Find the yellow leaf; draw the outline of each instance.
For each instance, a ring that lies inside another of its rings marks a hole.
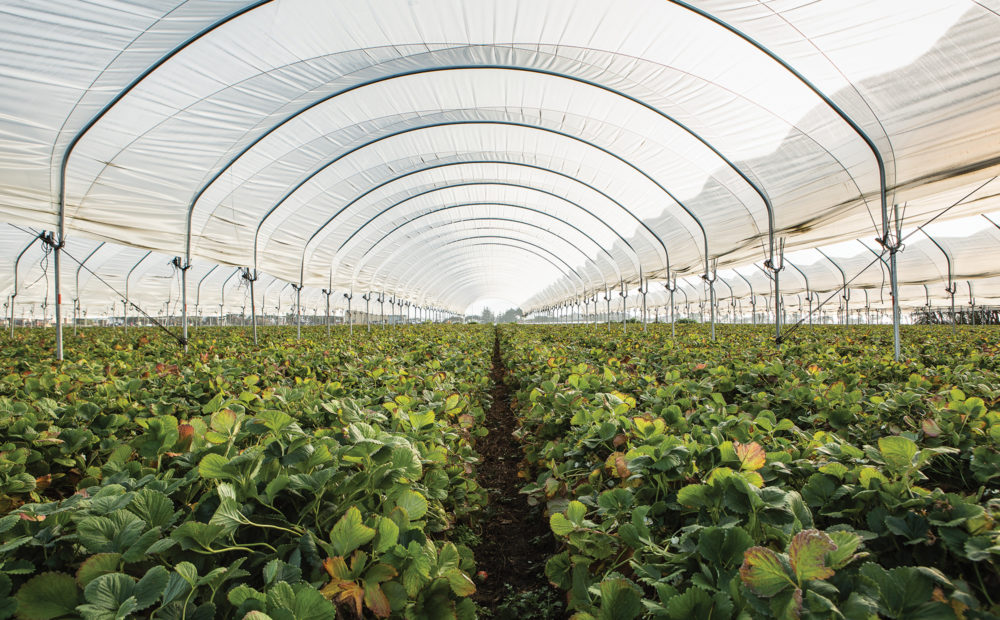
[[[756,442],[752,442],[748,444],[742,444],[738,442],[733,442],[738,457],[741,462],[741,468],[745,470],[749,470],[753,471],[761,468],[765,464],[766,458],[763,448]]]

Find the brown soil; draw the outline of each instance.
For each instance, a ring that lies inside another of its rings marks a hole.
[[[478,442],[476,448],[482,459],[477,470],[477,481],[489,492],[489,506],[478,530],[482,542],[475,548],[477,570],[487,572],[487,578],[478,584],[475,600],[484,608],[493,612],[509,593],[508,583],[515,594],[549,587],[544,573],[545,561],[555,553],[555,541],[550,532],[547,520],[538,508],[532,509],[519,491],[524,482],[518,476],[518,464],[522,457],[521,446],[512,434],[517,429],[517,418],[511,408],[509,386],[505,383],[506,367],[501,356],[499,335],[494,342],[492,378],[493,382],[491,408],[485,419],[489,434]]]

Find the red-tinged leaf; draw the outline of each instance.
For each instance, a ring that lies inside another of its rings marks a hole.
[[[762,468],[766,461],[765,453],[762,447],[756,442],[752,442],[748,444],[742,444],[738,442],[733,442],[736,453],[741,463],[742,469],[753,471]]]
[[[323,567],[332,578],[337,581],[340,581],[349,579],[351,574],[343,557],[339,556],[334,557],[329,557],[323,561]]]
[[[761,597],[770,598],[787,588],[794,585],[790,578],[785,571],[777,555],[769,549],[762,547],[756,546],[747,549],[744,555],[744,561],[739,570],[740,576],[743,582]]]
[[[338,597],[338,601],[353,606],[358,618],[362,617],[362,605],[365,599],[365,590],[360,585],[352,581],[347,582],[342,582],[339,586],[342,591]]]
[[[834,575],[834,570],[826,565],[826,557],[829,552],[837,550],[837,546],[827,534],[814,529],[800,531],[794,536],[789,547],[789,557],[792,568],[800,584],[806,581],[815,579],[824,580]]]
[[[942,432],[939,426],[933,419],[927,418],[922,421],[922,429],[924,433],[927,437],[938,437]]]
[[[365,606],[373,612],[377,617],[384,618],[389,617],[391,613],[391,609],[390,602],[378,583],[366,582],[364,589],[364,600]]]

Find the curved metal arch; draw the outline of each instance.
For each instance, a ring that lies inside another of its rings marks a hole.
[[[574,289],[568,284],[573,278],[549,258],[523,247],[508,244],[488,243],[477,243],[470,246],[464,246],[462,247],[500,246],[510,247],[523,250],[536,255],[543,259],[554,267],[563,275],[564,279],[555,285],[561,289],[565,289],[565,294],[572,294]],[[421,288],[428,291],[443,280],[455,277],[453,268],[441,273],[436,273],[426,284],[422,284],[421,287],[414,289],[415,293],[422,294],[429,297],[432,294],[428,292],[420,292]],[[422,277],[428,274],[432,270],[427,267],[423,267],[417,272],[417,276]],[[479,277],[470,275],[468,278]],[[435,293],[434,297],[441,297]]]
[[[404,244],[404,245],[394,249],[388,258],[383,260],[369,279],[371,281],[375,281],[382,268],[391,263],[402,250],[412,244]],[[602,276],[598,263],[589,257],[573,244],[568,244],[572,247],[583,254],[588,263],[592,263],[599,276]],[[506,229],[490,227],[483,227],[474,230],[489,231],[512,232]],[[580,278],[585,290],[587,284],[584,282],[582,277]],[[579,272],[574,269],[573,272],[579,276]],[[551,233],[554,237],[559,238],[555,233]],[[360,264],[355,273],[357,276],[357,270],[360,270]],[[518,239],[520,241],[526,243],[530,242]],[[403,279],[397,278],[397,283]],[[420,239],[415,239],[412,241],[417,241]],[[465,233],[470,231],[461,231]],[[590,279],[588,274],[588,281]]]
[[[369,247],[358,260],[358,264],[355,269],[355,277],[362,262],[375,248],[389,237],[419,219],[448,210],[463,207],[482,205],[494,205],[498,203],[488,202],[480,203],[465,203],[438,208],[421,214],[408,220],[385,234]],[[474,221],[502,221],[525,225],[534,228],[550,233],[561,239],[561,236],[538,225],[518,219],[495,216],[480,216],[448,221],[440,227],[449,226],[453,224]],[[616,273],[620,276],[621,272],[613,256],[592,237],[567,221],[543,212],[537,211],[577,231],[592,243],[607,256]],[[578,247],[567,240],[562,239],[586,257],[588,261],[595,262]]]
[[[777,63],[823,100],[825,104],[850,126],[853,131],[864,141],[871,151],[877,163],[880,185],[880,200],[883,228],[883,240],[884,244],[889,244],[889,222],[888,217],[886,169],[881,152],[867,133],[841,108],[827,95],[783,58],[744,32],[709,12],[699,8],[684,0],[668,0],[672,3],[688,10],[704,18],[721,27],[750,44]]]
[[[93,116],[75,135],[68,145],[60,162],[59,207],[59,229],[60,239],[65,235],[65,218],[66,178],[68,163],[74,149],[86,134],[112,109],[134,89],[155,71],[196,41],[222,26],[274,0],[258,0],[224,17],[190,37],[163,56],[147,68],[120,91]]]
[[[254,239],[254,260],[256,269],[260,229],[269,217],[288,199],[318,175],[341,160],[367,147],[387,139],[417,131],[450,126],[479,125],[494,125],[518,127],[533,130],[542,131],[570,139],[610,156],[636,171],[652,183],[670,198],[688,214],[700,230],[705,250],[706,269],[709,258],[707,232],[699,218],[671,192],[658,181],[630,161],[612,151],[590,141],[559,130],[519,122],[481,119],[477,120],[445,121],[398,130],[362,143],[336,156],[309,174],[281,197],[259,222]],[[357,197],[336,213],[334,217],[359,199],[391,181],[406,176],[402,175],[373,187]],[[305,244],[304,254],[309,244],[333,218],[315,232]],[[669,258],[666,265],[669,271]]]
[[[585,289],[586,285],[583,278],[578,271],[570,266],[566,261],[559,257],[556,253],[533,242],[524,240],[519,238],[500,235],[496,236],[490,235],[481,235],[478,237],[487,238],[500,238],[510,240],[515,240],[542,249],[556,258],[579,278]],[[424,239],[417,237],[393,249],[390,255],[381,262],[370,277],[368,281],[374,281],[383,267],[390,263],[400,252],[409,247],[416,242],[424,241]],[[565,242],[575,249],[584,257],[587,262],[596,266],[598,264],[579,248],[570,242]],[[494,227],[484,227],[479,230],[498,230],[504,232],[514,232]],[[444,247],[453,244],[455,241],[449,241],[434,247]],[[355,269],[355,279],[362,264],[360,260],[358,265]],[[549,231],[545,231],[559,239],[559,236]],[[600,269],[595,267],[600,275]],[[472,232],[470,231],[457,231],[460,232]],[[544,231],[545,229],[538,227],[539,229]]]
[[[581,77],[546,69],[500,64],[478,64],[474,65],[453,65],[418,69],[382,76],[338,90],[311,103],[265,131],[225,164],[194,196],[189,206],[187,221],[187,253],[190,258],[191,221],[194,207],[208,189],[245,155],[262,141],[285,125],[305,113],[337,97],[362,88],[395,79],[444,71],[471,70],[483,69],[492,70],[520,71],[564,79],[600,89],[639,105],[658,115],[691,136],[708,149],[746,182],[762,201],[768,216],[769,251],[773,256],[774,234],[774,210],[769,197],[760,185],[749,178],[746,173],[709,141],[673,116],[639,98],[609,86]],[[841,164],[850,177],[854,176]],[[742,204],[732,191],[726,189]]]
[[[640,268],[638,254],[630,242],[606,221],[578,203],[552,192],[527,185],[508,182],[485,182],[463,183],[431,188],[394,203],[373,216],[353,232],[338,247],[334,254],[334,258],[354,237],[381,216],[411,200],[436,192],[457,187],[472,185],[493,185],[519,188],[544,194],[576,207],[588,214],[601,225],[605,227],[621,240],[632,252],[635,258],[633,264],[637,272]],[[453,206],[462,206],[482,204],[492,204],[533,211],[554,217],[546,212],[524,205],[494,201],[487,203],[462,203]]]
[[[499,241],[479,241],[483,239],[500,239],[522,243],[536,249],[529,251],[541,257],[552,257],[545,259],[551,264],[565,277],[567,281],[572,281],[571,273],[585,287],[585,282],[581,275],[571,266],[555,253],[535,243],[515,238],[499,236],[478,235],[454,240],[437,247],[443,248],[445,252],[450,251],[449,246],[469,241],[477,241],[470,246],[462,246],[462,248],[468,247],[493,246],[522,247]],[[414,268],[418,269],[416,274],[422,274],[434,269],[436,265],[424,264],[426,265],[414,264],[400,274],[396,281],[400,281],[414,273]],[[562,283],[569,291],[568,283]],[[439,264],[436,268],[440,270]],[[439,252],[438,256],[444,253]]]
[[[620,202],[601,190],[583,181],[565,173],[533,164],[520,162],[476,160],[478,161],[450,162],[429,165],[393,177],[370,188],[350,201],[338,210],[310,236],[310,242],[338,216],[367,195],[402,178],[437,169],[454,166],[464,165],[491,164],[508,165],[525,167],[551,173],[573,181],[593,191],[614,204],[627,213],[658,242],[664,253],[667,268],[669,269],[669,254],[665,243],[643,220],[634,214]],[[506,184],[499,182],[489,182],[476,181],[470,182],[453,183],[436,187],[442,189],[455,187],[488,184]],[[308,247],[308,241],[303,248],[302,262],[300,268],[300,279],[304,274],[305,257]],[[550,195],[552,193],[535,188],[530,188]],[[515,184],[508,184],[512,186],[520,186]]]

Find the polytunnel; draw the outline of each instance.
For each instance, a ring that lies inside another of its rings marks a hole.
[[[875,307],[898,326],[901,310],[945,304],[997,303],[1000,145],[1000,5],[994,0],[764,3],[721,0],[614,3],[595,0],[534,2],[236,0],[45,2],[7,0],[0,5],[0,221],[4,222],[0,278],[12,324],[18,306],[56,322],[59,358],[63,323],[79,314],[118,316],[120,310],[174,318],[186,335],[190,316],[258,313],[256,305],[330,314],[371,295],[409,314],[411,306],[457,314],[482,297],[510,299],[529,315],[574,307],[595,318],[603,306],[657,313],[680,294],[712,316],[746,321],[766,304],[780,340],[782,316],[794,307],[800,320],[828,302],[846,323]]]
[[[0,618],[324,620],[379,618],[394,620],[835,620],[1000,619],[1000,0],[0,0]]]

